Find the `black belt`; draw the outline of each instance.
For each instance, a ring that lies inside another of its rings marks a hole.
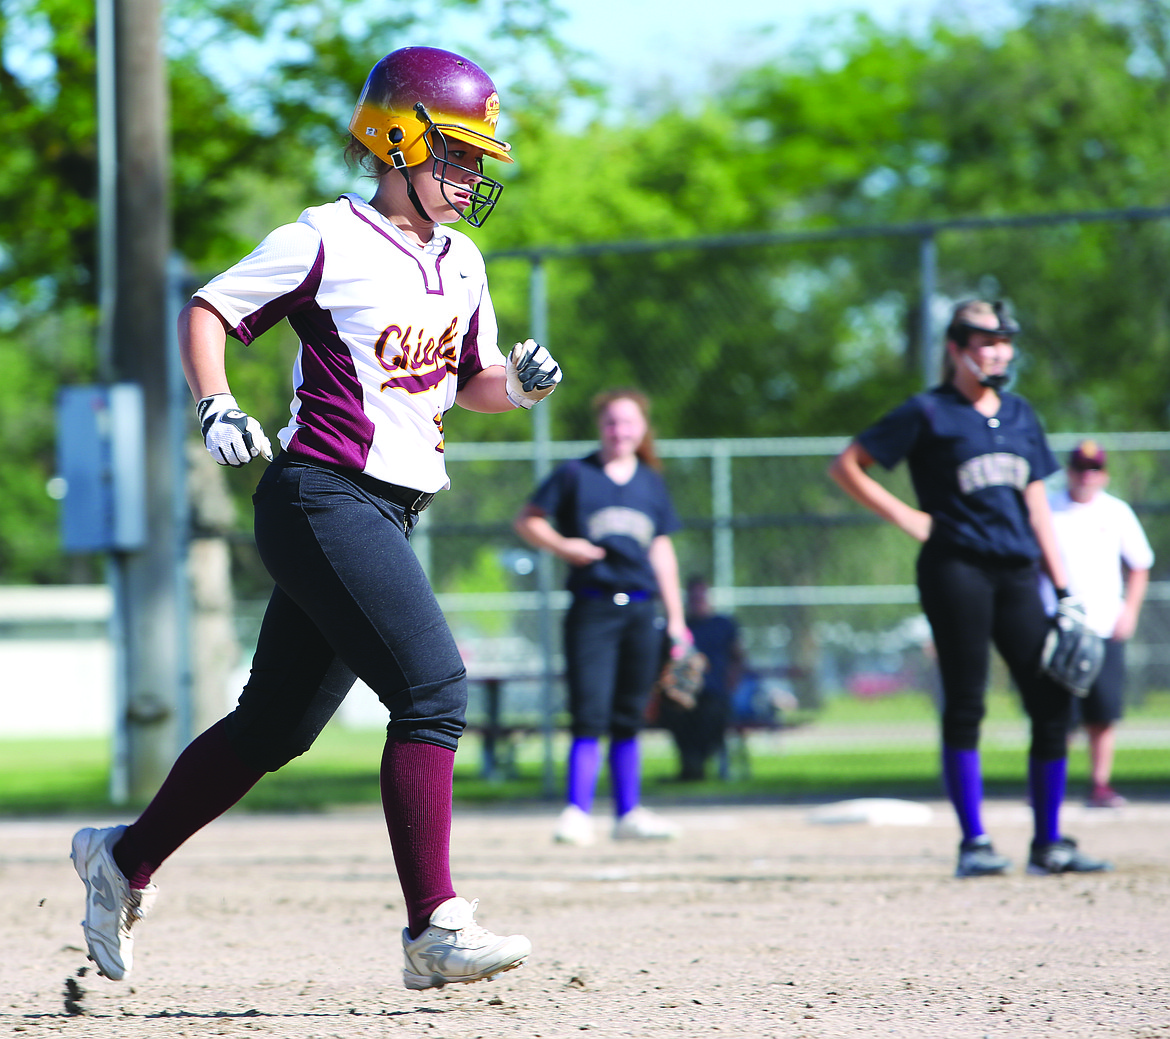
[[[393,503],[413,513],[420,513],[428,507],[436,496],[435,492],[425,492],[379,480],[365,473],[313,459],[300,459],[289,456],[287,452],[283,456],[286,464],[308,466],[326,469],[344,477],[374,496]]]
[[[574,590],[574,594],[591,599],[607,599],[618,605],[626,605],[631,602],[638,601],[645,601],[651,598],[651,593],[645,590],[638,589],[622,591],[597,587],[582,587]]]
[[[369,486],[363,481],[358,484],[371,493],[397,504],[410,512],[421,513],[430,505],[436,496],[433,492],[422,492],[414,489],[387,483],[359,474],[373,486]]]

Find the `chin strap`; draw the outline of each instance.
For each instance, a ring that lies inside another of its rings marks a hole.
[[[402,175],[406,183],[406,188],[408,197],[415,209],[422,219],[430,223],[435,222],[425,210],[410,178],[409,169],[405,167],[400,167],[399,171]]]
[[[970,357],[964,354],[962,358],[966,365],[982,386],[997,391],[1007,386],[1011,379],[1011,371],[995,374],[985,374]]]
[[[389,157],[392,165],[402,176],[406,184],[407,195],[413,206],[422,219],[430,223],[435,223],[425,210],[414,188],[406,161],[399,146],[405,137],[401,128],[395,126],[388,135],[392,146]]]

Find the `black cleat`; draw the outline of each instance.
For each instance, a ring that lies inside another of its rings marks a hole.
[[[961,878],[1002,875],[1010,869],[1012,864],[1010,859],[996,852],[989,837],[985,834],[964,841],[960,844],[958,862],[954,876]]]
[[[1027,869],[1027,873],[1043,875],[1066,873],[1086,873],[1111,871],[1113,867],[1108,861],[1093,858],[1078,850],[1076,841],[1071,838],[1065,837],[1054,842],[1032,843]]]

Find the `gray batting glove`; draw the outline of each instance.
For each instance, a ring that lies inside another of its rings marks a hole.
[[[226,392],[200,399],[197,405],[197,411],[206,447],[217,463],[239,468],[261,455],[269,462],[273,457],[270,442],[258,421],[240,410],[234,397]]]
[[[523,343],[516,344],[508,357],[506,365],[506,391],[509,401],[515,406],[528,409],[553,392],[562,377],[561,370],[545,348],[528,339]]]

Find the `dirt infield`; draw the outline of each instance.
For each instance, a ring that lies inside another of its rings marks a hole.
[[[95,821],[0,821],[0,973],[4,993],[0,1035],[64,1035],[84,1038],[237,1036],[306,1039],[417,1035],[437,1039],[663,1036],[827,1037],[869,1035],[1013,1039],[1024,1037],[1170,1037],[1170,804],[1140,804],[1110,813],[1066,807],[1065,828],[1118,866],[1112,874],[1077,877],[1027,877],[1020,868],[1030,829],[1028,810],[1020,804],[994,803],[986,817],[998,846],[1018,859],[1008,878],[953,880],[956,831],[949,808],[935,803],[932,822],[916,826],[820,825],[808,822],[808,808],[742,806],[663,810],[686,828],[682,838],[668,845],[634,846],[603,840],[588,849],[555,846],[548,840],[554,811],[459,811],[455,822],[455,873],[461,894],[482,900],[478,919],[493,930],[527,933],[536,949],[527,966],[490,982],[413,994],[401,986],[402,903],[380,817],[371,812],[289,817],[229,815],[198,835],[158,873],[162,896],[140,933],[132,981],[112,983],[87,971],[81,940],[82,889],[67,858],[71,833]]]

